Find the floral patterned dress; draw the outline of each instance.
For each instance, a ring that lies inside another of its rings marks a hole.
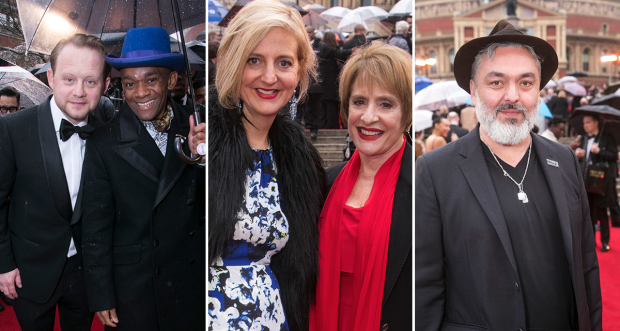
[[[209,268],[209,296],[208,300],[209,330],[254,330],[274,331],[289,330],[282,304],[278,282],[269,265],[271,257],[285,247],[288,239],[288,222],[281,209],[275,165],[271,148],[267,150],[255,150],[256,156],[253,169],[248,170],[247,175],[244,202],[239,212],[232,243],[225,251],[217,262]]]

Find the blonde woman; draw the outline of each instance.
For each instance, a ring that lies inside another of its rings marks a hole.
[[[305,97],[310,77],[316,76],[316,59],[298,12],[274,0],[255,0],[246,5],[229,24],[219,49],[216,91],[211,91],[209,105],[209,294],[208,309],[210,330],[307,330],[310,303],[314,300],[318,263],[317,249],[318,241],[317,221],[324,196],[325,174],[320,156],[304,136],[302,129],[281,109],[294,106],[296,89],[301,99]]]

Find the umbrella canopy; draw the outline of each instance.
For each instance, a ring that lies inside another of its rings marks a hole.
[[[223,5],[217,1],[215,0],[208,0],[208,22],[218,22],[222,20],[226,15],[228,13],[228,9]]]
[[[562,85],[566,83],[567,82],[578,82],[578,79],[576,77],[572,76],[565,76],[561,78],[556,82],[560,85]]]
[[[545,88],[547,89],[548,88],[554,88],[559,85],[558,84],[557,82],[553,80],[548,80],[550,81],[546,84]]]
[[[395,4],[389,12],[389,14],[394,15],[402,15],[411,14],[412,12],[412,0],[401,0]]]
[[[549,108],[546,103],[542,98],[540,103],[538,111],[539,111],[539,115],[549,118],[553,118],[553,116]]]
[[[578,134],[585,134],[585,130],[583,128],[583,116],[597,114],[600,119],[599,125],[601,133],[606,132],[613,134],[616,141],[620,141],[620,110],[614,108],[606,105],[587,105],[576,108],[568,119],[570,124]]]
[[[8,67],[0,67],[0,89],[9,86],[14,88],[20,92],[20,100],[22,108],[30,108],[43,102],[53,92],[50,88],[39,80],[34,75],[20,67],[14,66]]]
[[[594,100],[591,104],[592,105],[605,105],[610,106],[617,109],[620,109],[620,95],[614,94],[610,94]]]
[[[328,21],[319,15],[327,9],[324,6],[316,4],[308,5],[301,7],[309,13],[303,16],[302,18],[305,25],[317,28],[324,25],[328,23]]]
[[[415,120],[415,124],[414,128],[415,132],[419,132],[431,127],[432,125],[432,120],[433,112],[426,110],[418,110],[414,112]]]
[[[416,74],[414,82],[415,84],[415,91],[416,93],[429,86],[433,84],[432,80],[425,76],[421,76],[417,75]]]
[[[351,9],[343,7],[338,6],[334,6],[326,10],[320,14],[321,17],[329,22],[329,23],[338,24],[343,17],[350,12],[351,12]]]
[[[229,11],[223,19],[222,19],[218,25],[222,27],[227,27],[230,22],[243,7],[247,4],[253,0],[238,0]],[[294,2],[288,1],[281,1],[282,3],[290,7],[294,8],[298,10],[302,16],[303,16],[309,13]]]
[[[382,9],[378,7],[374,6],[365,6],[363,7],[359,7],[346,14],[341,20],[337,28],[339,31],[353,32],[355,26],[359,24],[364,25],[368,30],[368,25],[374,23],[378,22],[388,17],[389,13]]]
[[[563,84],[563,86],[565,91],[575,96],[582,96],[582,97],[587,95],[587,92],[584,86],[580,85],[579,83],[573,82],[567,82]]]
[[[606,95],[612,94],[616,92],[617,92],[620,87],[620,82],[616,82],[611,84],[604,90],[603,94]]]
[[[568,76],[579,77],[586,77],[589,75],[586,72],[582,71],[574,71],[567,73]]]
[[[447,81],[433,84],[422,90],[415,95],[414,102],[414,108],[417,110],[438,110],[442,106],[446,106],[449,108],[465,104],[466,100],[470,98],[470,95],[457,84],[456,80]]]
[[[204,23],[205,1],[201,0],[177,0],[181,22],[175,22],[173,3],[169,0],[135,0],[131,1],[123,0],[16,0],[27,49],[41,53],[49,54],[58,41],[78,32],[94,35],[100,37],[105,32],[125,32],[129,29],[136,27],[159,26],[165,29],[171,34],[178,31],[177,24],[188,27]],[[171,13],[165,15],[161,13]]]

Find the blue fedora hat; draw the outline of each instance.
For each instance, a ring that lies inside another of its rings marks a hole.
[[[143,67],[165,67],[180,73],[185,70],[185,60],[183,55],[179,53],[171,53],[170,38],[167,32],[162,27],[154,27],[135,28],[129,29],[124,39],[121,57],[111,54],[107,55],[106,60],[113,68],[120,70],[124,68]]]

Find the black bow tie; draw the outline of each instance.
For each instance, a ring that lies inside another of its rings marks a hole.
[[[592,138],[596,138],[596,135],[588,135],[587,137],[587,141],[588,140]]]
[[[93,126],[88,125],[80,126],[75,126],[67,120],[62,119],[60,129],[60,137],[63,142],[69,140],[74,133],[77,133],[81,139],[85,139],[91,136],[95,130]]]

